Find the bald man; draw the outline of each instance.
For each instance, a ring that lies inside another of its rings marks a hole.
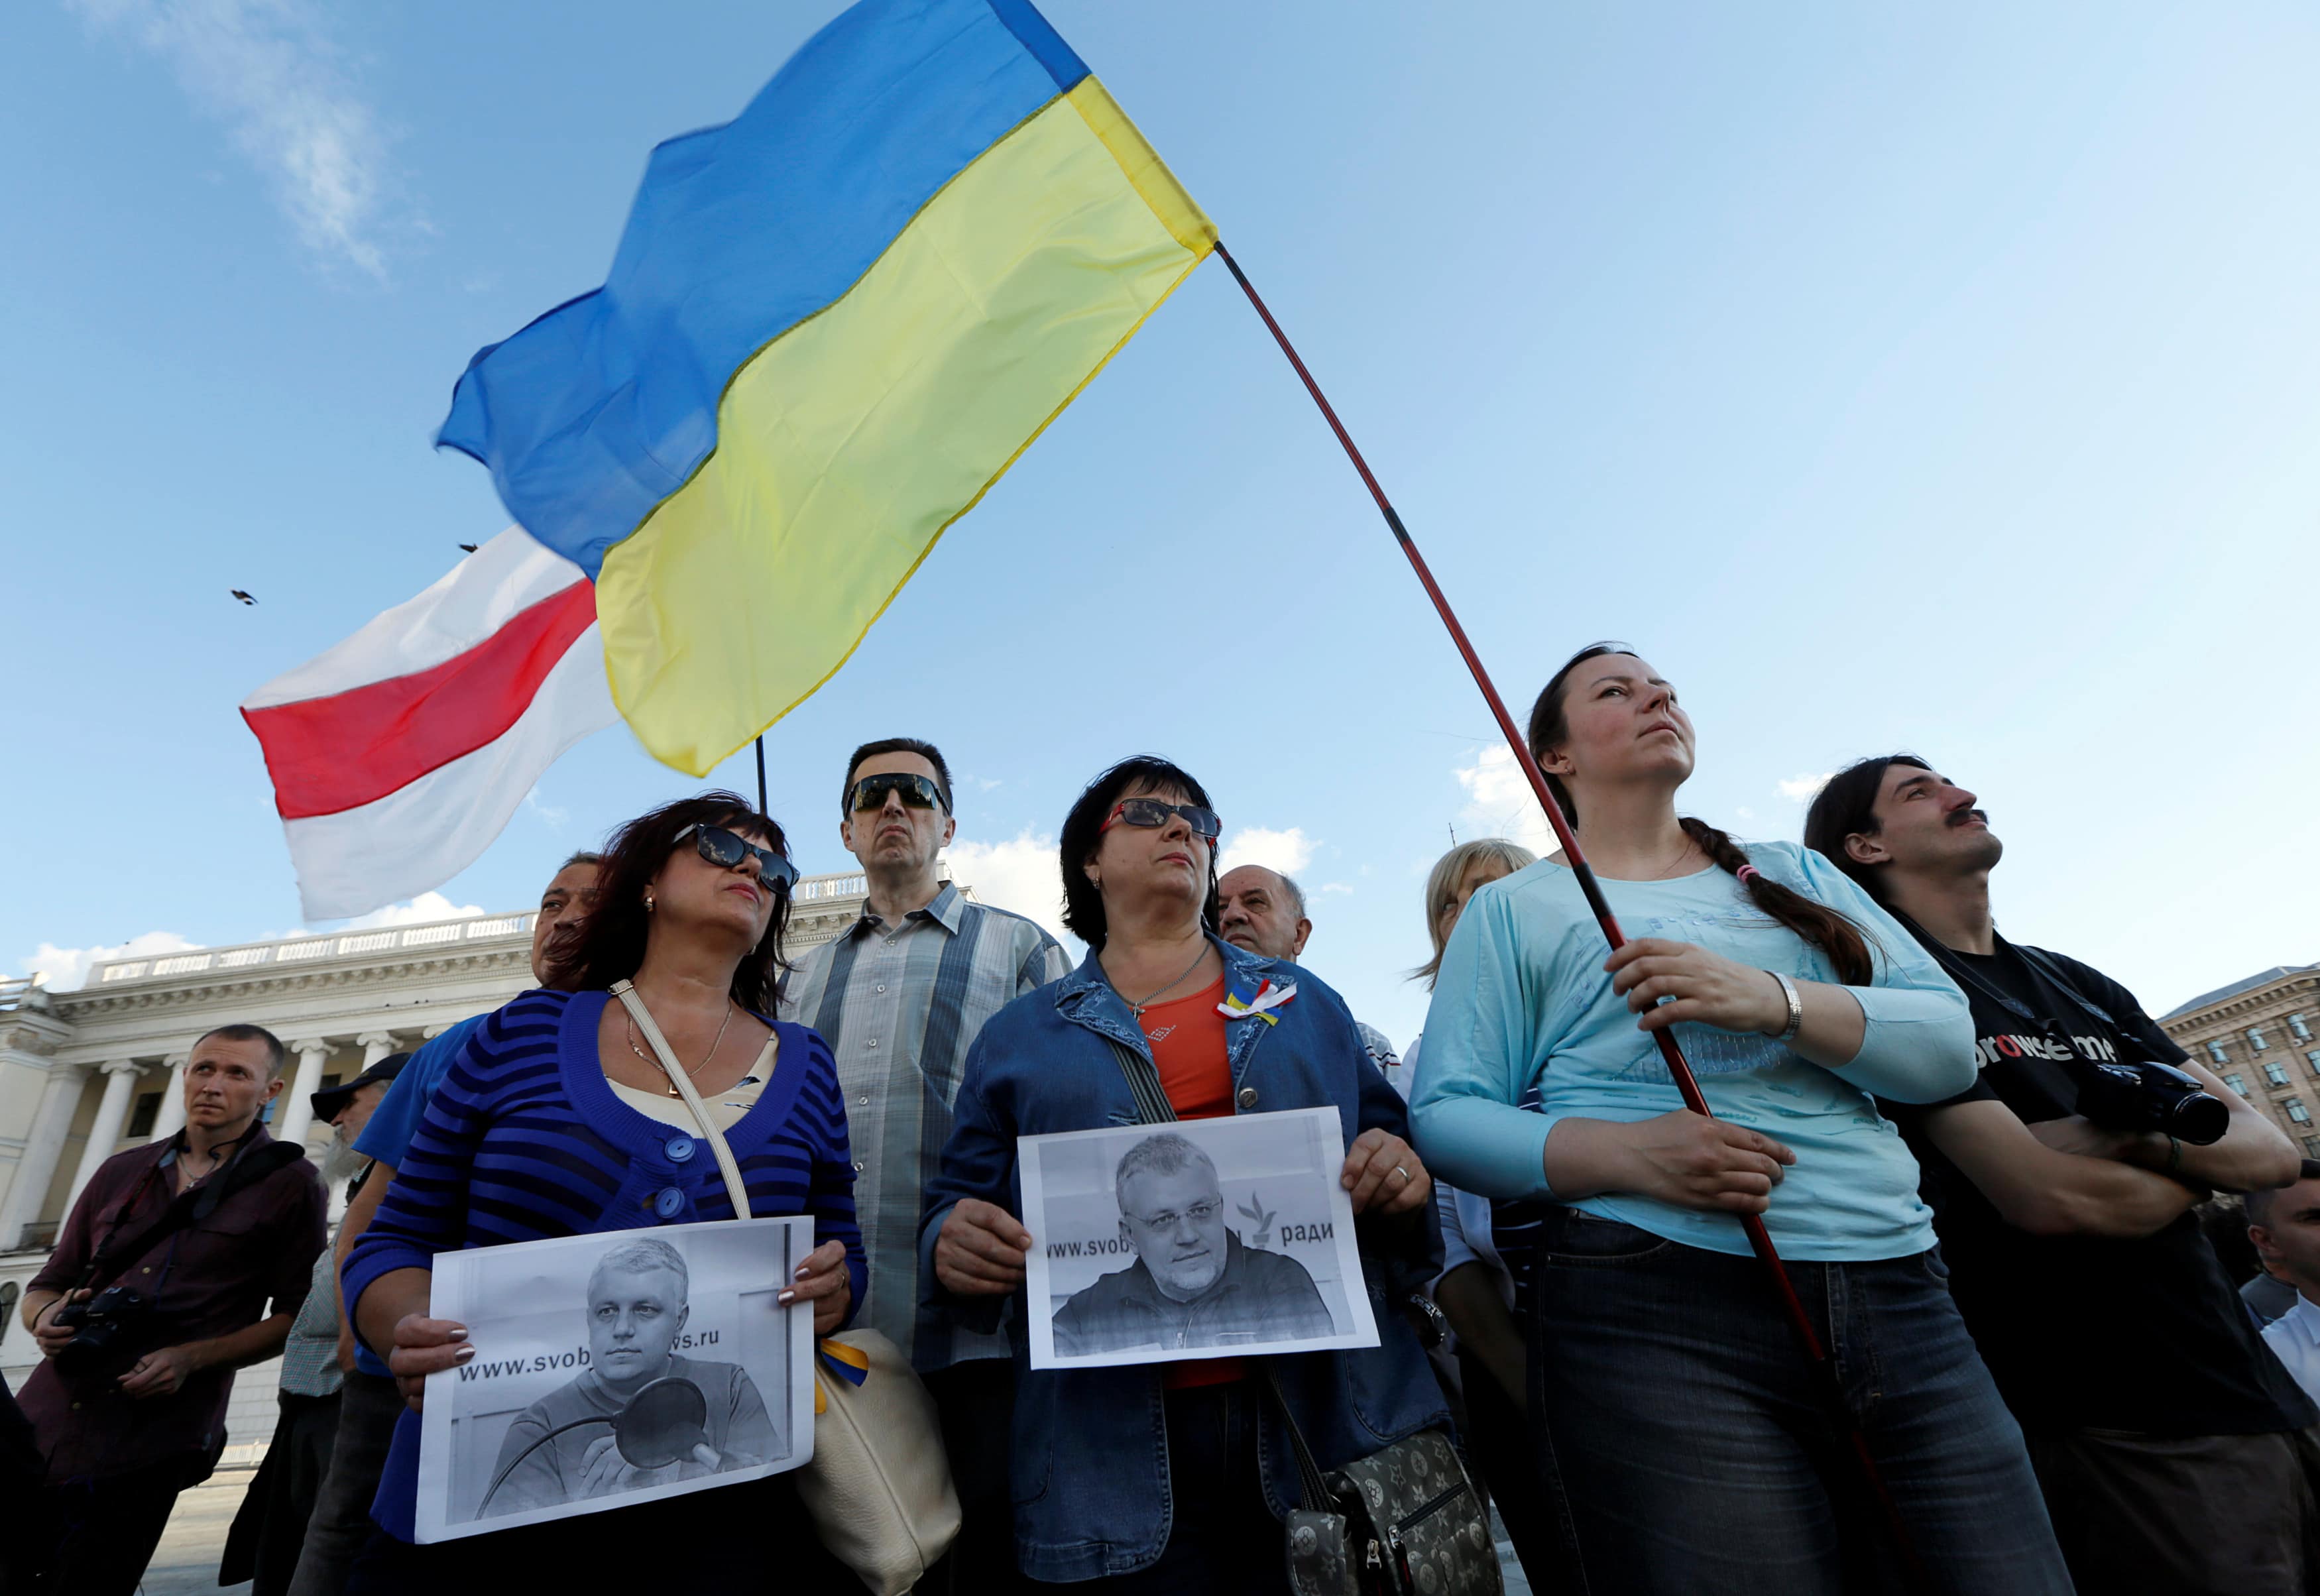
[[[1313,929],[1301,888],[1284,874],[1266,866],[1244,864],[1226,872],[1219,880],[1219,934],[1223,939],[1260,956],[1295,962],[1299,960]],[[1400,1063],[1391,1042],[1382,1033],[1357,1020],[1355,1025],[1369,1056],[1389,1080],[1400,1087]]]

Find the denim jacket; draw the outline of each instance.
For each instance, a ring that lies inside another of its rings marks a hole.
[[[1155,1563],[1170,1538],[1172,1509],[1161,1365],[1037,1372],[1028,1369],[1027,1306],[1019,1292],[1010,1319],[1019,1380],[1012,1450],[1017,1539],[1022,1572],[1041,1581],[1069,1582],[1130,1573]],[[970,1321],[997,1313],[999,1298],[949,1298],[936,1280],[932,1250],[943,1220],[959,1200],[983,1199],[1022,1215],[1017,1137],[1138,1123],[1136,1105],[1108,1038],[1150,1056],[1132,1012],[1091,956],[1073,975],[1014,1001],[986,1023],[970,1051],[940,1168],[930,1183],[920,1232],[921,1277],[931,1300]],[[1443,1398],[1400,1306],[1438,1267],[1441,1240],[1431,1204],[1386,1231],[1366,1218],[1357,1223],[1364,1277],[1382,1345],[1375,1348],[1280,1356],[1266,1360],[1321,1467],[1335,1468],[1447,1419]],[[1367,1055],[1343,1000],[1308,972],[1211,939],[1225,961],[1228,992],[1254,993],[1264,980],[1295,984],[1295,998],[1266,1012],[1228,1019],[1228,1053],[1237,1112],[1331,1106],[1337,1108],[1347,1143],[1373,1126],[1408,1138],[1405,1105]],[[1266,1502],[1277,1518],[1299,1503],[1299,1477],[1288,1438],[1268,1401],[1261,1409],[1259,1461]]]

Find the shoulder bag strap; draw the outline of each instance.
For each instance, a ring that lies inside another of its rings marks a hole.
[[[1106,1037],[1134,1097],[1140,1119],[1146,1123],[1172,1123],[1178,1120],[1152,1058],[1113,1038]]]
[[[1146,1123],[1172,1123],[1179,1120],[1151,1057],[1113,1038],[1106,1037],[1137,1104],[1140,1120]],[[1334,1497],[1287,1405],[1273,1371],[1271,1360],[1264,1360],[1264,1384],[1284,1426],[1297,1462],[1304,1508],[1321,1514],[1335,1511]]]
[[[2008,947],[2025,962],[2043,975],[2085,1011],[2123,1036],[2126,1029],[2123,1023],[2089,997],[2060,964],[2043,950],[2029,946],[2007,943]]]
[[[670,1047],[630,981],[624,979],[612,984],[611,991],[623,1003],[693,1117],[703,1139],[711,1144],[737,1217],[751,1218],[749,1200],[735,1158],[727,1141],[688,1075],[676,1060]]]

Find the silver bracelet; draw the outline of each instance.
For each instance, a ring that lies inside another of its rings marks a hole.
[[[1785,1028],[1773,1038],[1783,1046],[1792,1042],[1799,1035],[1803,1020],[1803,1008],[1800,995],[1796,986],[1788,977],[1776,972],[1767,972],[1779,984],[1787,1004],[1787,1019]]]

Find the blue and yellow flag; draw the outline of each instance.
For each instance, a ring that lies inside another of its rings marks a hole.
[[[612,696],[644,744],[662,761],[698,776],[794,707],[835,673],[948,525],[967,511],[1212,248],[1217,231],[1097,80],[1027,0],[862,0],[812,38],[733,122],[667,141],[655,150],[604,287],[560,306],[470,361],[438,441],[484,462],[518,522],[593,576]]]

